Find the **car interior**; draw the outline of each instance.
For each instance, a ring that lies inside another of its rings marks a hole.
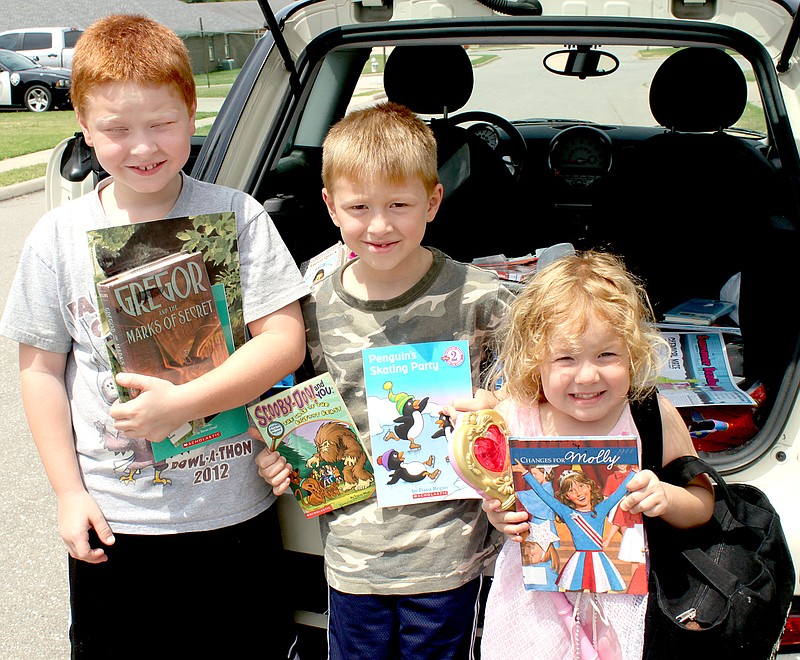
[[[753,413],[753,433],[775,438],[785,419],[786,393],[795,392],[798,328],[775,317],[785,295],[776,282],[792,282],[792,256],[798,248],[798,206],[789,183],[797,171],[792,151],[782,151],[747,60],[734,51],[699,43],[671,49],[650,61],[625,56],[612,46],[600,56],[585,47],[531,45],[512,54],[521,58],[543,51],[541,73],[577,86],[568,97],[540,86],[524,98],[543,101],[544,111],[524,108],[509,116],[487,103],[498,88],[475,99],[480,77],[499,64],[495,59],[480,64],[483,48],[453,44],[400,44],[387,50],[380,91],[362,98],[352,77],[352,93],[331,97],[323,66],[315,83],[328,91],[326,109],[313,106],[318,97],[311,93],[277,163],[265,170],[256,191],[300,264],[340,239],[320,200],[320,142],[304,141],[305,135],[324,135],[326,124],[310,131],[307,124],[322,116],[329,125],[350,108],[387,99],[404,104],[428,120],[439,144],[439,173],[447,192],[439,213],[426,232],[426,242],[463,262],[498,253],[514,258],[557,243],[570,242],[578,249],[599,248],[622,255],[630,269],[645,282],[657,319],[676,304],[695,297],[716,299],[732,277],[738,284],[739,336],[725,336],[728,347],[744,359],[734,370],[742,390],[762,385],[766,400]],[[614,119],[614,112],[595,120],[585,116],[575,96],[585,84],[587,97],[627,69],[646,67],[653,73],[642,74],[640,103],[646,106],[636,120]],[[292,555],[308,596],[304,611],[326,612],[322,562],[300,546]],[[714,451],[714,459],[720,467],[745,465],[762,454],[766,443],[746,442]],[[325,56],[367,72],[377,49],[354,49]],[[421,85],[420,74],[432,62],[442,63],[443,76]],[[511,108],[513,90],[503,100]],[[511,57],[501,44],[495,52]]]
[[[439,143],[440,177],[447,191],[442,208],[426,232],[426,241],[462,262],[497,253],[513,258],[556,243],[569,242],[579,249],[598,248],[621,254],[630,268],[645,281],[657,317],[687,298],[717,298],[729,278],[740,276],[740,325],[744,339],[744,389],[759,380],[767,392],[767,402],[759,413],[765,420],[776,399],[797,345],[797,331],[784,323],[770,321],[783,295],[773,283],[791,278],[791,256],[797,246],[797,200],[793,199],[782,157],[760,113],[761,131],[736,126],[744,114],[754,111],[742,58],[715,46],[689,46],[660,57],[646,91],[651,124],[602,123],[560,116],[508,119],[492,111],[468,106],[478,68],[467,54],[474,51],[461,45],[400,45],[390,50],[383,73],[383,93],[370,102],[387,99],[405,104],[428,120]],[[336,229],[328,219],[319,195],[320,146],[289,141],[285,154],[265,176],[259,195],[300,264],[338,240]],[[420,85],[419,72],[429,62],[442,62],[446,75],[432,85]],[[591,82],[593,64],[580,63],[580,49],[566,49],[568,66]],[[365,48],[358,58],[348,53],[358,66],[368,67],[372,51]],[[307,104],[296,135],[301,137],[306,116],[315,110]],[[610,52],[606,60],[618,66],[618,58]]]
[[[756,414],[756,428],[770,425],[784,380],[794,379],[798,329],[774,318],[784,296],[780,282],[790,281],[798,231],[797,202],[788,183],[799,166],[779,149],[775,108],[768,108],[758,93],[756,64],[735,51],[702,44],[668,49],[653,59],[642,57],[647,48],[610,47],[604,50],[577,45],[499,44],[474,46],[414,42],[379,48],[358,45],[329,50],[321,59],[297,118],[288,130],[282,154],[272,163],[265,161],[252,194],[263,203],[299,265],[340,240],[321,199],[321,144],[328,127],[352,107],[389,100],[404,104],[428,120],[439,145],[439,172],[446,191],[441,210],[426,232],[426,242],[463,262],[490,255],[521,256],[555,243],[570,242],[578,249],[599,248],[618,253],[647,286],[656,316],[689,298],[717,298],[729,278],[739,277],[739,324],[742,336],[731,340],[744,356],[740,387],[762,384],[767,398]],[[585,85],[594,94],[616,76],[642,68],[635,119],[584,118],[593,108],[575,101]],[[519,91],[534,107],[512,107],[515,89],[490,107],[500,83],[487,75],[502,66],[504,58],[525,64]],[[105,175],[79,137],[62,159],[62,176],[73,181],[92,170],[98,179]],[[364,94],[359,85],[369,80],[376,51],[386,58],[378,86]],[[420,72],[433,61],[443,73],[429,84],[420,84]],[[730,451],[730,461],[740,464],[747,459],[747,443]],[[196,137],[186,171],[190,173],[203,141]],[[571,85],[569,93],[543,84],[551,79]],[[479,96],[479,82],[494,86]],[[496,109],[505,107],[515,114],[506,117]]]

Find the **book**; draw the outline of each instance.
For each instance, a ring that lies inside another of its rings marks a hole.
[[[128,270],[96,283],[98,298],[105,313],[113,346],[122,369],[129,372],[156,375],[175,384],[185,383],[223,363],[229,355],[211,284],[202,254],[179,252]]]
[[[452,431],[451,419],[442,412],[442,407],[453,400],[472,397],[472,384],[468,342],[460,340],[409,344],[362,350],[371,449],[375,460],[376,491],[378,507],[406,505],[451,499],[481,497],[462,480],[449,461],[449,441]]]
[[[538,255],[528,254],[520,257],[508,258],[503,255],[496,255],[474,258],[471,264],[481,268],[495,272],[502,281],[513,284],[520,285],[528,281],[535,274],[538,257]]]
[[[626,485],[640,467],[639,453],[636,436],[570,436],[533,438],[512,436],[508,440],[517,511],[528,511],[530,530],[521,544],[524,587],[532,591],[647,594],[647,550],[641,515],[624,512],[617,505],[627,493]]]
[[[311,518],[371,497],[375,491],[374,470],[368,454],[362,443],[356,426],[330,375],[325,373],[293,386],[248,407],[248,412],[269,448],[280,453],[293,468],[291,489],[306,518]]]
[[[100,312],[101,331],[106,339],[108,356],[114,375],[124,370],[158,377],[179,384],[195,378],[220,364],[245,340],[235,214],[228,212],[99,228],[86,233],[94,269]],[[150,443],[155,459],[159,461],[189,450],[245,432],[249,426],[246,407],[242,406],[204,419],[195,420],[177,429],[161,442]],[[127,401],[138,393],[117,386],[120,400]]]
[[[738,386],[730,366],[722,333],[716,332],[669,332],[661,329],[661,334],[667,342],[670,353],[659,374],[657,385],[658,392],[678,407],[717,405],[757,405],[755,399]]]
[[[693,298],[682,303],[664,313],[664,321],[674,323],[684,323],[696,325],[710,325],[722,317],[734,311],[736,307],[735,303],[719,300]]]
[[[302,275],[310,287],[329,276],[352,257],[345,244],[338,242],[316,255],[307,261],[302,263],[299,268]]]
[[[659,322],[654,325],[661,331],[698,332],[704,333],[713,332],[721,333],[741,337],[742,333],[741,329],[737,326],[722,326],[716,325],[706,326],[701,324],[681,323],[675,323]]]

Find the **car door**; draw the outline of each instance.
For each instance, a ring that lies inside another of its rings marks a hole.
[[[11,105],[11,94],[10,75],[8,71],[0,67],[0,107],[3,107]]]
[[[42,31],[40,32],[25,32],[21,34],[22,39],[17,50],[22,52],[44,66],[60,66],[60,57],[59,53],[53,46],[53,38],[50,32]]]

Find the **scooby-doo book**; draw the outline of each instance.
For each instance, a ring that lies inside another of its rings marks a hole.
[[[371,445],[375,460],[377,499],[379,507],[417,504],[447,499],[478,498],[477,492],[460,478],[449,460],[449,446],[453,427],[450,419],[442,413],[442,407],[455,399],[470,398],[473,394],[468,342],[460,340],[409,344],[362,350]]]
[[[325,373],[284,390],[248,407],[248,411],[269,448],[280,453],[293,468],[291,489],[306,517],[311,518],[368,498],[375,492],[375,480],[372,464],[361,442],[355,424],[329,374]]]
[[[87,233],[100,305],[101,331],[106,338],[110,367],[115,374],[123,370],[159,377],[178,384],[194,378],[217,366],[245,341],[235,214],[227,212],[99,228]],[[163,460],[206,444],[247,432],[248,420],[246,408],[242,406],[185,425],[160,442],[150,443],[155,459]],[[137,394],[118,386],[119,398],[124,401]]]

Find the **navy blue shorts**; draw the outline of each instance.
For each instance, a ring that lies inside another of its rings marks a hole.
[[[407,660],[460,660],[473,658],[473,648],[477,626],[478,606],[482,576],[460,587],[449,591],[410,595],[363,595],[345,594],[329,588],[329,625],[328,629],[330,660],[386,660],[403,658]]]

